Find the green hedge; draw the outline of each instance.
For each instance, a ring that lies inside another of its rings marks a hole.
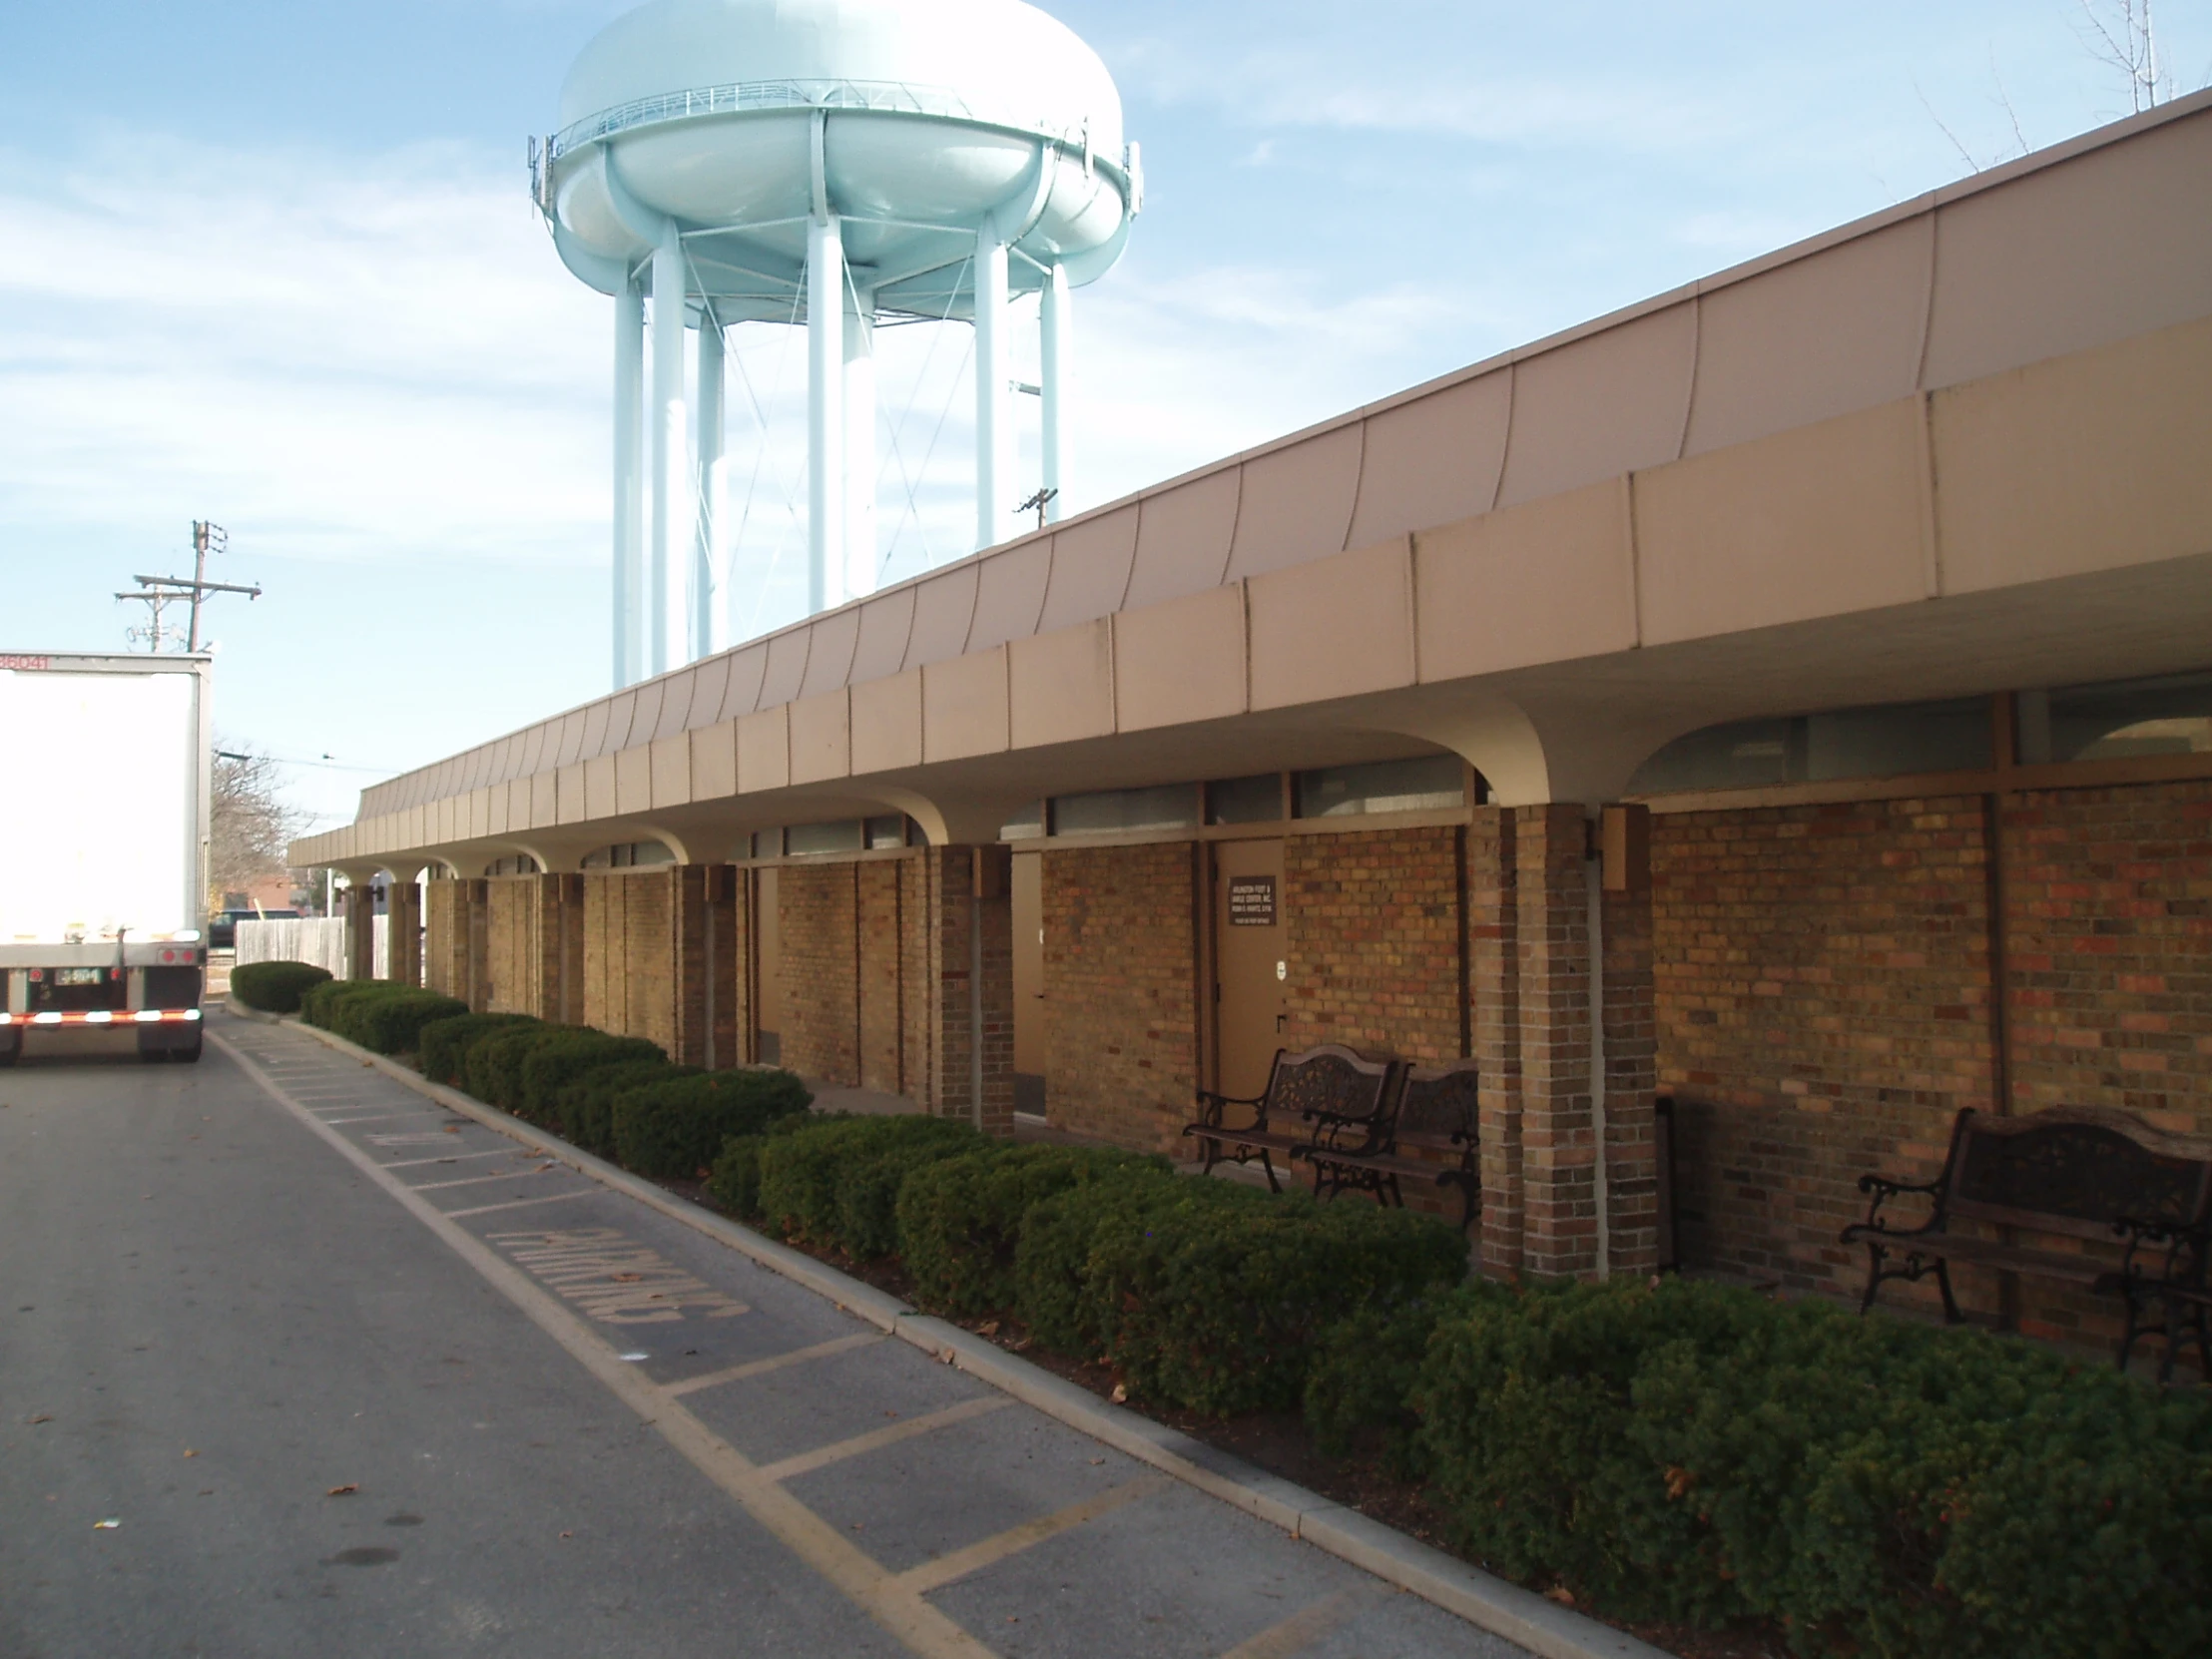
[[[386,997],[410,988],[391,981],[330,979],[306,989],[299,997],[299,1014],[305,1023],[327,1029],[334,1029],[333,1023],[342,1007],[353,1001]]]
[[[234,968],[230,981],[230,995],[244,1005],[263,1011],[281,1014],[297,1013],[302,993],[331,980],[332,976],[327,970],[312,964],[294,961],[262,961]]]
[[[1107,1360],[1120,1310],[1104,1297],[1088,1273],[1093,1242],[1109,1227],[1141,1226],[1153,1216],[1189,1204],[1233,1206],[1265,1204],[1268,1195],[1228,1181],[1161,1177],[1139,1168],[1080,1186],[1040,1202],[1023,1217],[1014,1259],[1015,1308],[1038,1344],[1080,1360]]]
[[[761,1221],[760,1178],[762,1151],[769,1141],[828,1123],[849,1120],[852,1114],[835,1112],[790,1116],[776,1120],[760,1133],[726,1139],[714,1164],[707,1186],[709,1194],[730,1213],[745,1221]]]
[[[699,1074],[701,1068],[677,1065],[650,1058],[622,1060],[601,1064],[574,1077],[559,1089],[553,1113],[559,1132],[574,1145],[610,1160],[616,1156],[611,1113],[616,1097],[628,1089],[646,1083]]]
[[[1024,1218],[1036,1205],[1066,1190],[1143,1171],[1169,1173],[1166,1159],[1101,1149],[995,1145],[917,1167],[899,1189],[895,1206],[899,1253],[921,1302],[944,1313],[972,1317],[1009,1310],[1016,1305],[1015,1256]]]
[[[418,1036],[417,1063],[424,1075],[433,1081],[465,1088],[467,1055],[474,1046],[494,1034],[522,1026],[542,1023],[527,1015],[516,1013],[466,1013],[426,1025]]]
[[[1781,1620],[1802,1652],[2025,1658],[2198,1654],[2212,1649],[2212,1399],[2156,1392],[2102,1366],[2083,1369],[2025,1342],[1855,1316],[1819,1301],[1778,1307],[1744,1291],[1675,1281],[1488,1296],[1445,1309],[1426,1342],[1408,1401],[1420,1419],[1416,1447],[1464,1550],[1519,1579],[1556,1575],[1615,1616],[1714,1623],[1747,1613]]]
[[[431,1023],[466,1013],[466,1005],[456,999],[416,987],[399,986],[385,994],[348,997],[331,1005],[326,1023],[334,1033],[382,1055],[410,1053],[418,1047],[420,1030]]]
[[[534,1020],[489,1033],[469,1046],[463,1067],[465,1091],[503,1111],[515,1112],[520,1105],[522,1070],[529,1057],[542,1045],[559,1042],[578,1028]]]
[[[527,1120],[555,1130],[563,1127],[558,1104],[560,1092],[569,1082],[600,1066],[627,1061],[668,1061],[664,1049],[647,1039],[614,1035],[585,1027],[554,1027],[524,1055],[513,1087],[514,1111]]]
[[[986,1143],[977,1131],[958,1121],[915,1115],[859,1117],[811,1125],[799,1132],[769,1140],[761,1149],[759,1201],[763,1218],[776,1233],[841,1248],[858,1261],[883,1256],[896,1248],[895,1206],[899,1182],[923,1163],[973,1150]]]
[[[656,1179],[688,1178],[706,1172],[716,1162],[726,1139],[757,1135],[776,1120],[806,1113],[814,1097],[797,1075],[787,1071],[767,1068],[718,1071],[639,1082],[613,1097],[611,1134],[617,1158],[627,1168]]]

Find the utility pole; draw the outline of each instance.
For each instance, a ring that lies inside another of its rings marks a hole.
[[[208,581],[206,574],[209,552],[227,552],[228,537],[226,529],[209,521],[194,521],[192,525],[196,575],[191,579],[134,574],[133,580],[141,584],[142,592],[117,594],[118,599],[139,599],[150,603],[154,620],[147,633],[152,651],[161,651],[166,631],[161,622],[162,607],[170,601],[190,599],[190,621],[186,650],[192,654],[202,650],[201,613],[206,595],[213,593],[240,593],[257,600],[263,591],[258,584],[244,585]]]

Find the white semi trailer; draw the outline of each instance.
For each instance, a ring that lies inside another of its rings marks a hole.
[[[211,801],[210,662],[205,656],[104,656],[0,652],[0,726],[10,751],[5,807],[0,813],[0,1066],[26,1053],[135,1052],[147,1060],[201,1058]]]

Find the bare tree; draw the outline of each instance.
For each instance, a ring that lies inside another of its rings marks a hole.
[[[289,842],[306,828],[307,816],[283,799],[279,763],[249,745],[220,744],[214,761],[211,807],[211,858],[208,878],[214,907],[220,908],[227,893],[249,888],[255,880],[287,870]]]
[[[2125,77],[2129,91],[2131,113],[2141,113],[2175,96],[2175,81],[2164,65],[2155,29],[2151,0],[2076,0],[2082,17],[2075,30],[2093,56]]]

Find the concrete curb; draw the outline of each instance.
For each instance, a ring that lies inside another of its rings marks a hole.
[[[877,1327],[1109,1446],[1277,1527],[1546,1659],[1670,1659],[1662,1650],[1477,1568],[1147,1416],[1100,1400],[1094,1394],[948,1322],[923,1314],[890,1296],[455,1090],[319,1028],[285,1017],[234,1005],[233,1014],[264,1023],[294,1025],[316,1041],[367,1064],[429,1098],[723,1243]]]

